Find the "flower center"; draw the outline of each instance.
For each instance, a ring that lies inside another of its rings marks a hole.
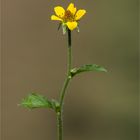
[[[68,10],[65,12],[64,19],[65,22],[70,21],[74,21],[74,15]]]

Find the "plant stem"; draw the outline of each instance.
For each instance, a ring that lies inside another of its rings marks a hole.
[[[63,127],[62,114],[61,113],[63,112],[59,111],[61,112],[57,112],[57,122],[58,136],[58,140],[62,140],[63,138]]]
[[[60,96],[60,107],[62,108],[64,100],[64,98],[66,91],[67,88],[70,80],[71,80],[71,71],[70,73],[71,67],[71,47],[69,47],[68,50],[68,69],[67,67],[68,71],[67,69],[67,75],[65,80],[64,83]]]
[[[67,62],[68,64],[67,69],[67,73],[66,78],[64,82],[64,84],[61,91],[60,96],[59,103],[60,101],[60,109],[58,113],[57,111],[57,122],[58,126],[57,124],[58,130],[58,140],[63,140],[63,107],[64,99],[66,91],[66,90],[71,79],[71,64],[72,66],[71,61],[72,57],[70,56],[72,56],[71,51],[71,32],[68,28],[68,62]]]

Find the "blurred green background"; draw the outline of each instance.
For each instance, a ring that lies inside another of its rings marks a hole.
[[[138,140],[138,0],[89,0],[83,1],[77,0],[73,1],[78,8],[83,8],[87,10],[87,15],[80,21],[80,33],[73,31],[72,35],[73,65],[78,66],[85,64],[93,63],[101,65],[108,69],[108,73],[84,73],[74,78],[70,85],[65,99],[64,116],[64,140]],[[30,111],[16,106],[29,92],[37,92],[47,96],[49,98],[57,98],[64,79],[66,68],[66,61],[67,47],[66,36],[62,35],[61,31],[57,32],[57,23],[50,20],[50,17],[53,13],[53,7],[59,5],[66,7],[71,1],[66,1],[56,0],[52,1],[46,0],[2,0],[2,29],[3,33],[2,40],[3,45],[2,50],[2,140],[56,140],[56,120],[55,115],[52,111],[43,109]]]

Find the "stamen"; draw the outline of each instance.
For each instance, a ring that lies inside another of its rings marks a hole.
[[[68,9],[65,13],[64,18],[65,21],[73,21],[74,20],[74,16]]]

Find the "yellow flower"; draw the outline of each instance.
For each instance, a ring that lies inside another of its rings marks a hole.
[[[66,10],[62,7],[60,6],[55,7],[54,10],[56,15],[52,15],[51,18],[51,20],[56,20],[61,22],[63,26],[65,26],[69,28],[67,29],[73,30],[78,27],[78,21],[85,15],[86,11],[87,10],[81,9],[77,11],[77,9],[74,5],[73,3],[70,3]]]

